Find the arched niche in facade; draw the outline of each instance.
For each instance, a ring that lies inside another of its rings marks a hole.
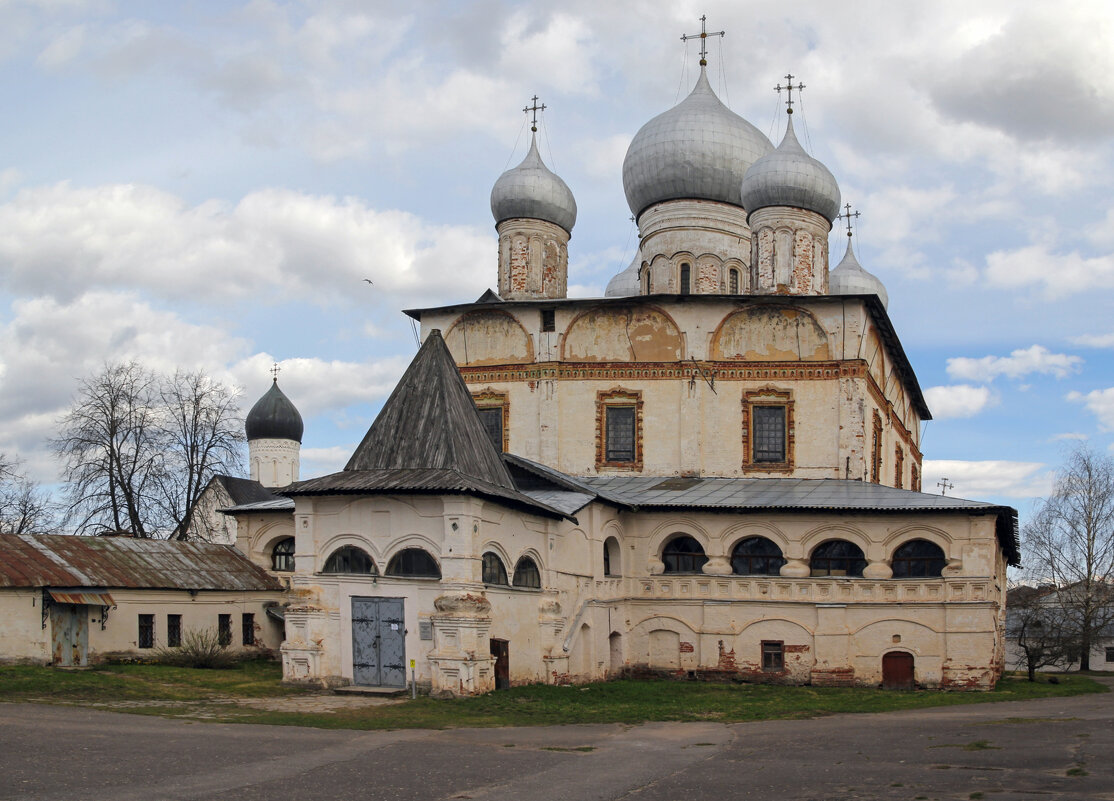
[[[815,317],[806,309],[769,304],[747,305],[729,315],[720,323],[712,338],[712,358],[718,360],[773,361],[806,361],[827,360],[831,358],[826,332]]]
[[[668,314],[658,308],[642,306],[599,306],[586,311],[574,319],[566,331],[563,340],[563,359],[567,361],[600,362],[676,362],[684,357],[683,339],[678,326]]]
[[[497,310],[480,310],[466,313],[456,320],[444,335],[444,339],[457,365],[481,365],[519,363],[530,363],[535,359],[532,342],[524,327],[509,313]]]

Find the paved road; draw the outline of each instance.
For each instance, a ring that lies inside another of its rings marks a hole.
[[[64,707],[0,703],[0,798],[45,801],[256,800],[281,798],[302,801],[349,799],[519,799],[526,801],[742,799],[838,801],[844,799],[1114,799],[1114,693],[1105,695],[806,720],[723,725],[711,723],[579,726],[368,733],[249,725],[206,724]]]

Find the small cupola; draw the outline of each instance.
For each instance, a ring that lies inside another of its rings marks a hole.
[[[855,256],[852,245],[852,231],[849,223],[852,216],[858,216],[858,211],[852,215],[848,204],[846,216],[848,223],[846,252],[840,263],[829,274],[829,294],[834,295],[876,295],[884,307],[888,309],[888,294],[881,280],[863,268]]]
[[[300,447],[304,429],[303,419],[297,409],[277,385],[278,364],[272,368],[273,378],[272,386],[254,405],[245,419],[245,431],[248,442],[251,478],[268,487],[281,487],[298,480],[300,467]]]

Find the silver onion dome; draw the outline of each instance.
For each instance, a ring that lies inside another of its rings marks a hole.
[[[576,221],[577,209],[573,195],[564,181],[545,166],[537,149],[536,135],[532,135],[529,153],[518,166],[504,172],[494,184],[491,194],[491,209],[497,224],[506,220],[516,218],[538,219],[556,224],[570,234]]]
[[[861,266],[854,254],[849,236],[846,253],[840,263],[829,273],[829,295],[850,295],[873,294],[878,296],[884,307],[888,308],[888,293],[880,280]]]
[[[673,108],[653,118],[640,129],[629,146],[623,165],[623,183],[629,207],[636,216],[655,203],[675,199],[705,199],[741,206],[740,181],[749,166],[774,148],[767,137],[751,124],[727,108],[714,93],[708,81],[705,68],[701,67],[699,79],[689,96]]]
[[[641,264],[641,252],[636,252],[634,258],[629,266],[612,277],[605,290],[605,297],[626,297],[639,295],[641,291],[639,272]]]
[[[837,182],[826,166],[806,153],[796,138],[790,116],[785,135],[777,149],[759,159],[747,170],[741,186],[742,203],[749,213],[770,206],[782,206],[810,210],[820,214],[830,221],[834,220],[839,212],[841,197]]]

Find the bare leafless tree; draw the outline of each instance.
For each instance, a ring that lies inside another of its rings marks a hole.
[[[11,534],[44,533],[53,529],[54,510],[49,497],[45,491],[21,472],[19,460],[0,453],[0,533]]]
[[[1114,579],[1114,459],[1096,453],[1085,446],[1080,446],[1070,454],[1065,465],[1057,474],[1052,494],[1044,501],[1023,532],[1027,571],[1043,584],[1052,584],[1056,604],[1064,611],[1065,623],[1078,639],[1081,669],[1090,670],[1090,651],[1098,636],[1114,626],[1114,606],[1110,581]]]
[[[203,372],[178,372],[163,382],[160,392],[166,453],[163,472],[159,484],[163,512],[173,525],[172,538],[187,539],[192,530],[205,527],[206,521],[194,521],[198,500],[211,477],[217,473],[236,473],[242,469],[242,446],[245,441],[244,429],[238,406],[238,392],[214,380]]]
[[[1035,681],[1037,670],[1044,668],[1069,669],[1080,657],[1080,642],[1071,615],[1059,605],[1054,587],[1035,587],[1022,585],[1012,588],[1007,596],[1006,638],[1016,644],[1018,656],[1017,664],[1027,671],[1029,681]]]
[[[60,420],[58,437],[51,444],[62,463],[69,517],[79,533],[128,532],[138,537],[187,536],[189,519],[199,494],[216,470],[238,466],[243,427],[236,404],[237,393],[203,374],[178,372],[172,377],[160,376],[135,362],[107,364],[99,373],[81,381],[72,409]]]

